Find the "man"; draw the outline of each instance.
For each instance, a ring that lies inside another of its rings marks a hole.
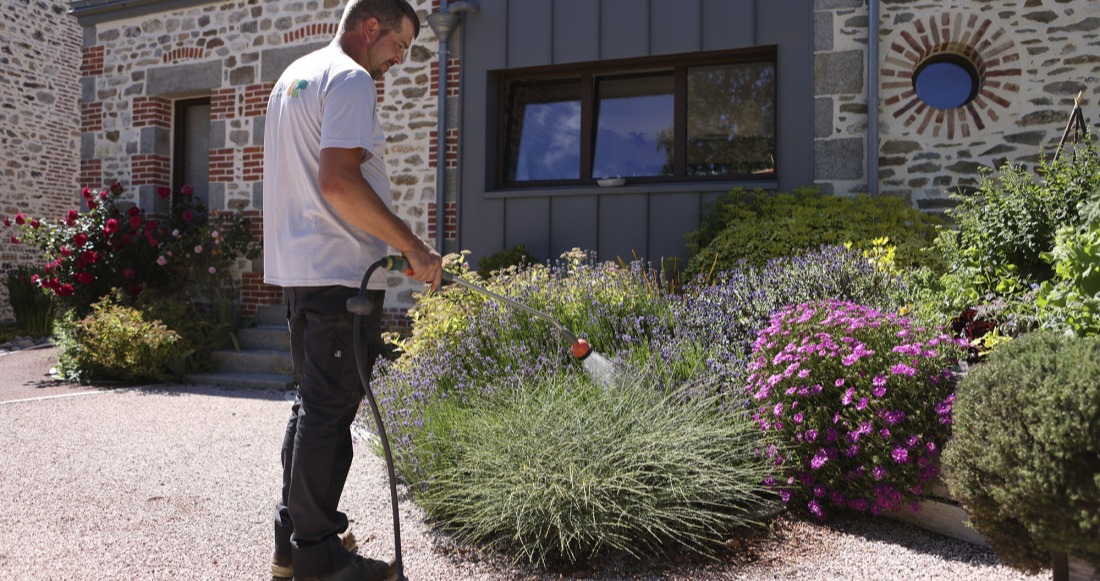
[[[407,257],[415,279],[438,288],[441,276],[441,257],[390,211],[391,195],[384,162],[385,138],[376,113],[376,79],[402,60],[419,31],[419,18],[406,0],[349,0],[333,43],[294,62],[284,72],[270,95],[266,122],[264,168],[264,199],[265,282],[283,287],[287,302],[297,395],[284,436],[282,451],[283,489],[275,520],[275,549],[272,576],[332,580],[382,580],[396,578],[395,564],[361,558],[342,546],[340,535],[348,529],[348,518],[337,509],[353,456],[350,426],[364,394],[353,354],[352,315],[346,311],[346,299],[356,294],[367,267],[386,254],[388,244]],[[365,344],[370,345],[370,363],[377,356],[385,285],[383,272],[367,286],[375,308],[365,322]]]

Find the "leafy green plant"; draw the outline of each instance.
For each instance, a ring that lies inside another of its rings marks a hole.
[[[435,404],[450,411],[431,415],[449,419],[427,426],[445,452],[430,470],[430,485],[417,493],[417,499],[442,528],[456,532],[461,539],[503,550],[514,550],[516,557],[542,565],[552,562],[582,563],[605,552],[622,551],[639,558],[662,554],[681,546],[708,554],[721,547],[731,527],[757,524],[776,497],[761,483],[770,469],[766,460],[754,452],[763,442],[748,418],[722,413],[717,397],[683,399],[634,376],[607,389],[573,374],[557,374],[536,380],[507,400],[479,401],[464,405],[452,400]]]
[[[1083,230],[1062,227],[1056,235],[1055,246],[1051,251],[1041,256],[1053,266],[1055,273],[1054,278],[1043,282],[1035,296],[1036,316],[1045,328],[1057,330],[1068,330],[1078,335],[1100,335],[1100,221]]]
[[[145,319],[139,310],[116,304],[108,297],[93,304],[90,313],[82,319],[75,319],[70,312],[61,324],[65,334],[60,344],[71,347],[63,350],[63,356],[59,357],[59,368],[65,377],[84,380],[106,379],[127,382],[162,382],[170,369],[179,367],[179,360],[186,355],[178,350],[179,335],[159,321]]]
[[[489,279],[494,272],[506,269],[510,267],[521,267],[536,264],[540,261],[526,249],[526,245],[521,244],[479,258],[478,262],[479,266],[478,273],[483,279]]]
[[[684,271],[691,276],[735,268],[741,260],[759,266],[770,259],[787,256],[825,245],[839,245],[853,241],[861,251],[873,239],[888,237],[896,248],[896,260],[900,266],[906,267],[933,262],[936,256],[923,252],[937,236],[935,226],[942,222],[938,217],[918,210],[902,199],[889,196],[874,197],[867,195],[847,197],[824,194],[814,188],[799,188],[789,192],[745,191],[739,187],[719,199],[705,211],[698,229],[686,236],[691,255]]]
[[[755,341],[746,391],[754,401],[754,417],[763,431],[780,433],[790,449],[769,449],[768,454],[783,471],[781,479],[774,482],[784,500],[824,520],[827,506],[878,513],[914,503],[924,494],[924,487],[937,475],[939,454],[949,434],[954,383],[952,368],[962,351],[948,335],[913,325],[908,319],[851,303],[833,301],[805,303],[779,311]]]
[[[951,316],[967,307],[983,304],[993,297],[1016,298],[1026,294],[1036,285],[1055,278],[1054,267],[1042,256],[1054,249],[1056,234],[1061,227],[1081,227],[1080,212],[1086,202],[1100,187],[1100,161],[1092,144],[1086,144],[1073,156],[1065,156],[1059,161],[1043,161],[1040,178],[1022,165],[1005,164],[996,176],[988,172],[983,175],[980,190],[972,195],[954,195],[957,205],[950,213],[956,227],[942,229],[934,243],[949,265],[948,272],[941,279],[944,313]]]
[[[943,456],[945,479],[950,490],[968,512],[971,524],[985,537],[1001,559],[1012,566],[1032,573],[1049,566],[1049,551],[1064,551],[1100,568],[1100,386],[1095,379],[1100,373],[1100,338],[1075,338],[1048,332],[1029,333],[1000,347],[982,364],[973,366],[956,391],[954,435]]]
[[[56,303],[52,294],[38,284],[40,276],[36,269],[28,267],[19,267],[8,272],[6,283],[10,303],[17,326],[23,333],[35,337],[46,337],[52,335],[56,313]]]

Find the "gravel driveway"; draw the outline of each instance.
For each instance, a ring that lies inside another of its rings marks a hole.
[[[0,579],[177,580],[264,580],[270,554],[271,518],[279,480],[278,459],[281,433],[290,405],[284,393],[231,390],[202,386],[168,386],[110,389],[54,384],[45,378],[53,350],[0,355],[0,490],[10,503],[0,514]],[[612,580],[763,579],[966,579],[981,580],[1050,579],[1050,573],[1030,578],[999,564],[990,551],[887,520],[838,518],[827,526],[795,519],[776,522],[772,533],[730,542],[731,550],[715,561],[691,558],[638,565],[610,561],[588,570],[541,573],[509,566],[498,557],[456,546],[424,525],[422,512],[406,498],[401,506],[406,573],[411,580],[545,580],[571,578]],[[383,557],[393,554],[384,463],[361,444],[343,501],[364,554]]]

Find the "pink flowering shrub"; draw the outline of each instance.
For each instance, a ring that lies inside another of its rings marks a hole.
[[[927,484],[938,475],[938,456],[949,434],[955,381],[950,369],[965,352],[956,339],[935,330],[917,327],[907,319],[853,303],[832,301],[804,303],[778,311],[754,342],[746,390],[754,409],[754,418],[762,430],[781,432],[788,447],[769,447],[767,453],[781,473],[766,482],[778,489],[783,500],[824,520],[827,507],[879,513],[908,505],[915,510]]]

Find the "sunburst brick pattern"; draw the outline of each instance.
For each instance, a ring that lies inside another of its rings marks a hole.
[[[1022,73],[1019,63],[1020,56],[1015,43],[1004,29],[997,27],[989,20],[976,15],[946,12],[913,20],[909,26],[897,32],[897,38],[890,44],[881,73],[885,111],[918,134],[949,139],[969,138],[974,130],[985,130],[987,120],[997,121],[1003,112],[1012,107],[1014,97],[1020,90],[1019,79]],[[949,110],[937,109],[926,104],[918,96],[913,84],[914,75],[920,65],[930,59],[945,55],[953,55],[969,61],[977,69],[979,88],[977,96],[964,106]]]

